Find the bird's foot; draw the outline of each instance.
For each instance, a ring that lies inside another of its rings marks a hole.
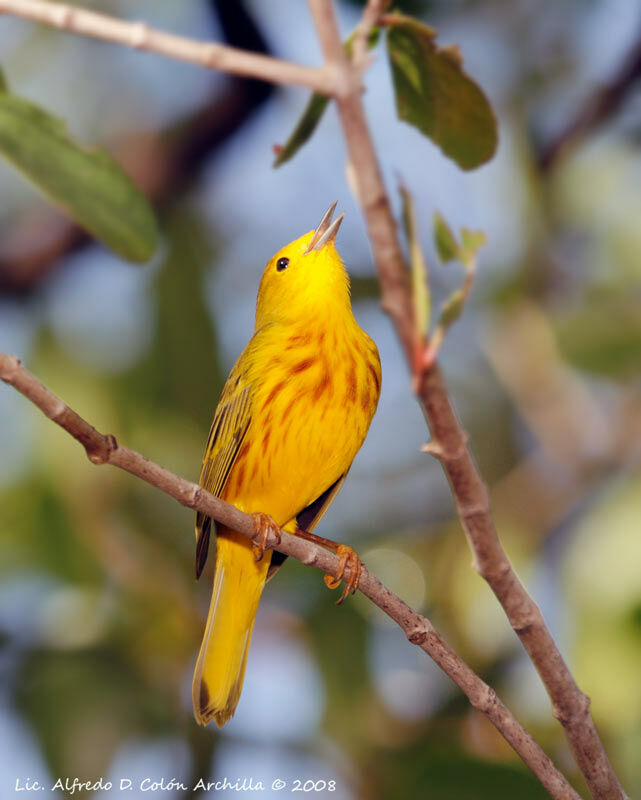
[[[339,566],[336,576],[326,574],[324,578],[325,585],[332,590],[337,588],[344,579],[345,584],[341,595],[335,605],[341,605],[349,594],[354,594],[358,586],[361,575],[363,565],[357,554],[351,547],[339,543],[336,547],[336,552],[340,559]],[[347,577],[345,577],[345,572],[347,568]]]
[[[342,593],[336,604],[341,605],[349,594],[354,594],[358,586],[362,572],[363,564],[355,551],[350,547],[325,538],[299,528],[295,531],[295,535],[330,550],[339,556],[339,566],[336,576],[325,574],[324,581],[327,587],[331,589],[337,588],[344,579],[345,585]]]
[[[261,512],[251,514],[254,522],[254,536],[252,542],[252,550],[256,562],[261,561],[265,552],[270,536],[274,537],[278,545],[281,540],[280,530],[278,526],[270,516]]]

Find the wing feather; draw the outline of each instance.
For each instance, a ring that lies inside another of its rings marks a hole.
[[[205,452],[199,483],[208,491],[217,496],[221,495],[248,430],[251,420],[251,399],[249,387],[243,383],[242,376],[232,372],[225,386],[212,423]],[[215,527],[211,518],[200,512],[196,515],[196,577],[199,578],[204,568],[207,558],[211,533],[215,533]]]

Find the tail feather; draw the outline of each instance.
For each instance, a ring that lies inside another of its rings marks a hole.
[[[260,562],[255,562],[250,540],[240,535],[223,530],[217,538],[215,573],[211,602],[204,635],[195,670],[192,689],[194,713],[197,722],[205,726],[213,719],[220,728],[234,715],[241,692],[253,626],[270,562],[271,552],[267,551]]]

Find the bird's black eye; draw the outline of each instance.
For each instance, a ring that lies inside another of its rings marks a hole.
[[[289,259],[285,257],[283,257],[278,260],[276,267],[277,271],[282,271],[287,268],[287,267],[289,263]]]

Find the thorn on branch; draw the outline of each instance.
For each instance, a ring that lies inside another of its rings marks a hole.
[[[454,461],[465,455],[467,451],[469,436],[467,432],[461,431],[461,437],[459,442],[455,449],[447,452],[441,443],[434,439],[432,439],[420,446],[420,451],[427,453],[440,460]]]
[[[420,451],[431,455],[439,460],[443,459],[445,455],[442,447],[440,443],[433,439],[425,443],[420,446]]]

